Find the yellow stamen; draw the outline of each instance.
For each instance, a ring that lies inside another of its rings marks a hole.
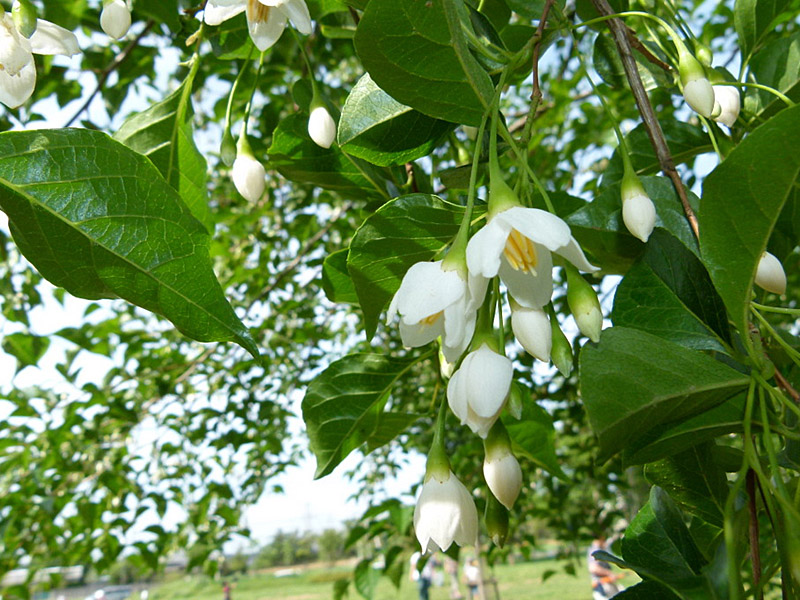
[[[430,326],[434,324],[442,315],[442,310],[436,313],[422,319],[419,323]]]
[[[513,269],[536,275],[536,267],[538,263],[538,258],[534,244],[531,240],[513,228],[507,239],[504,251],[505,257]]]
[[[259,0],[248,0],[247,9],[247,18],[249,22],[258,23],[268,21],[269,15],[270,7],[261,3]]]

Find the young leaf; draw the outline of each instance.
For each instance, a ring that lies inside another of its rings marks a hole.
[[[86,299],[120,298],[167,317],[183,334],[200,341],[236,341],[257,357],[259,352],[248,331],[235,315],[215,277],[208,251],[209,235],[149,160],[101,133],[88,130],[66,129],[0,133],[0,208],[8,215],[12,233],[21,251],[48,281]]]
[[[768,34],[773,30],[773,25],[782,12],[790,4],[789,0],[737,0],[734,9],[734,26],[739,39],[739,44],[743,57],[747,58],[763,39]]]
[[[503,416],[503,422],[514,445],[515,453],[520,456],[524,456],[553,475],[560,478],[564,481],[570,481],[563,471],[555,451],[555,431],[551,416],[531,398],[525,398],[521,418],[518,420],[507,414]]]
[[[50,338],[20,332],[7,335],[3,338],[2,345],[3,350],[17,359],[17,372],[27,366],[35,366],[48,350],[50,343]]]

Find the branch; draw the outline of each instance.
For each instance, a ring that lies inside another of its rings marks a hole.
[[[102,89],[110,76],[119,66],[127,60],[132,52],[139,44],[141,40],[152,28],[155,24],[155,21],[151,19],[146,24],[144,28],[128,45],[121,53],[117,55],[111,63],[103,70],[98,78],[97,85],[95,89],[80,108],[67,122],[64,127],[70,127],[77,119],[90,105],[97,95]]]
[[[542,97],[539,78],[539,61],[544,31],[550,10],[553,5],[555,0],[546,0],[542,12],[542,14],[533,37],[534,43],[532,57],[532,72],[533,84],[530,107],[524,126],[522,138],[523,138],[523,147],[527,149],[528,144],[532,127],[533,120],[537,115],[538,110]]]
[[[641,79],[628,37],[625,24],[618,18],[608,19],[608,24],[624,66],[625,72],[649,137],[662,170],[671,180],[680,199],[686,217],[696,238],[699,239],[699,228],[696,216],[689,202],[685,189],[677,172],[668,146],[662,130]],[[592,0],[593,4],[602,15],[607,16],[615,14],[607,0]]]
[[[796,403],[800,404],[800,394],[780,372],[776,369],[774,373],[774,377],[778,386],[784,390]]]
[[[669,73],[672,71],[672,67],[653,54],[647,46],[642,42],[631,28],[625,24],[626,32],[630,45],[642,54],[647,60]]]

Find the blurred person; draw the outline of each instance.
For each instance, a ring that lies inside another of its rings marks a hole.
[[[481,577],[481,574],[477,559],[473,558],[466,563],[463,570],[464,572],[464,577],[468,588],[469,600],[474,600],[479,594],[479,589]]]
[[[444,568],[449,577],[450,583],[450,600],[462,600],[463,596],[460,590],[458,575],[459,565],[457,561],[447,556],[443,559],[445,560]]]
[[[223,581],[223,600],[231,600],[231,587],[227,581]]]
[[[615,582],[625,575],[612,572],[610,563],[596,559],[593,555],[596,551],[608,549],[607,541],[604,536],[598,536],[592,543],[587,552],[587,563],[592,582],[593,600],[606,600],[614,596],[621,591],[622,587]]]
[[[417,583],[420,600],[429,600],[429,591],[432,583],[435,563],[434,557],[431,555],[420,571],[417,567],[418,563],[423,554],[417,551],[411,555],[410,561],[411,567],[410,574],[411,580]]]

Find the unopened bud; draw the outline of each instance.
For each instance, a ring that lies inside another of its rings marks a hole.
[[[552,343],[552,335],[549,321],[545,312],[541,309],[523,307],[512,301],[511,303],[512,313],[511,319],[513,332],[516,338],[526,351],[536,358],[544,362],[549,362]]]
[[[593,288],[578,272],[573,266],[567,264],[566,268],[568,284],[567,301],[574,318],[581,332],[594,342],[599,341],[603,318],[599,301]]]
[[[695,54],[698,60],[703,66],[707,67],[711,67],[713,60],[713,54],[710,48],[706,45],[698,41],[695,41]]]
[[[118,40],[124,37],[127,33],[131,24],[131,14],[125,0],[104,0],[100,21],[103,31],[110,37]]]
[[[755,283],[766,291],[781,295],[785,293],[787,282],[785,272],[781,263],[774,255],[768,252],[764,252],[758,264],[755,279]]]
[[[336,138],[337,130],[336,124],[326,107],[319,105],[312,109],[310,115],[308,123],[308,133],[312,140],[319,146],[328,149]]]
[[[715,96],[715,111],[712,117],[715,121],[722,123],[730,128],[734,125],[739,115],[741,103],[739,90],[735,87],[726,85],[712,85]],[[716,109],[717,105],[719,109],[718,115]]]
[[[15,26],[21,35],[29,39],[36,32],[38,16],[35,6],[28,0],[15,0],[12,6],[12,15]]]
[[[703,117],[710,118],[714,108],[714,92],[710,82],[706,76],[704,66],[682,46],[679,49],[679,71],[684,97],[690,107]]]
[[[511,509],[519,495],[522,485],[522,472],[518,461],[512,452],[510,439],[506,430],[501,421],[497,421],[492,427],[484,443],[485,451],[485,459],[483,465],[483,473],[488,486],[494,496],[506,508]]]
[[[553,363],[559,371],[564,377],[568,377],[571,373],[573,366],[573,352],[569,341],[564,334],[559,325],[557,317],[551,312],[550,319],[552,338],[551,359]]]
[[[246,199],[252,202],[258,201],[263,194],[265,187],[265,168],[253,155],[244,133],[240,138],[237,150],[237,156],[233,163],[232,174],[234,184],[238,192]]]
[[[656,217],[655,206],[645,191],[638,178],[634,173],[626,172],[622,182],[621,193],[623,206],[622,211],[623,221],[626,227],[631,234],[646,243],[654,228]]]
[[[230,128],[226,128],[221,143],[220,150],[220,154],[224,164],[229,167],[233,165],[237,154],[236,143],[230,131]]]

